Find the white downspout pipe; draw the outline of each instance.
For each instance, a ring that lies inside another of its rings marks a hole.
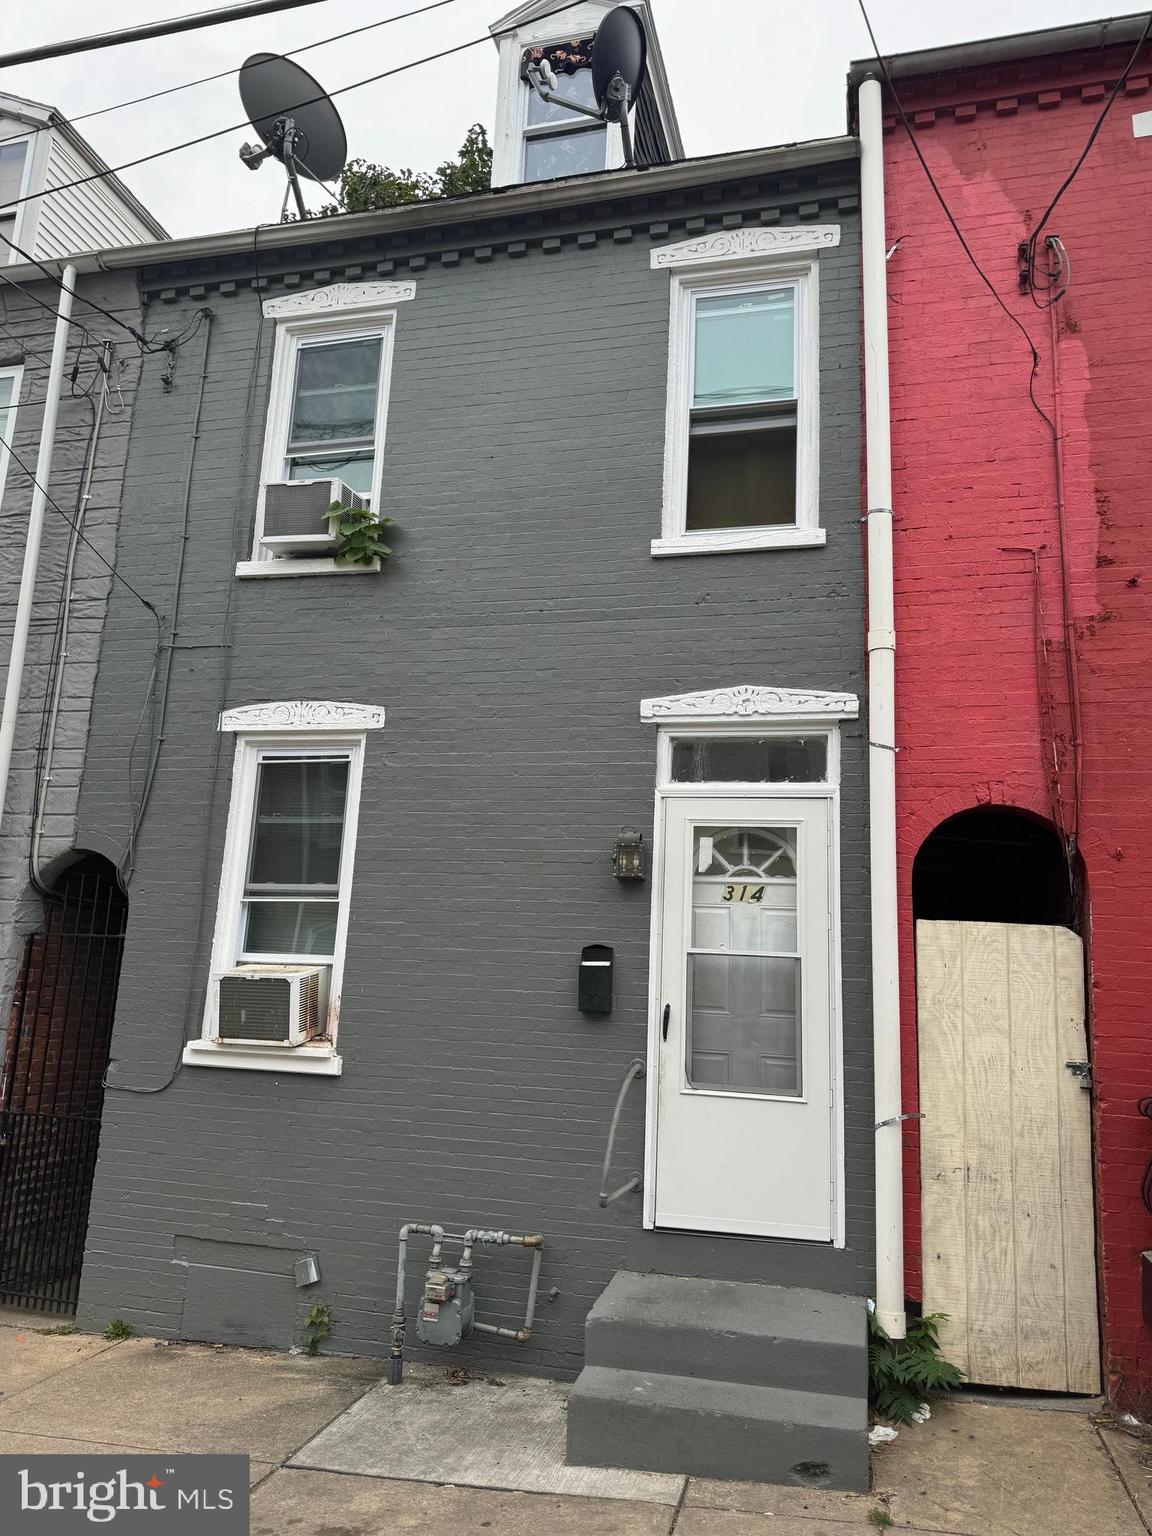
[[[64,268],[47,384],[35,478],[28,521],[22,571],[0,725],[0,826],[3,821],[34,596],[47,502],[47,488],[50,480],[55,447],[58,413],[77,272],[75,265],[69,264]]]
[[[899,970],[896,846],[895,638],[892,492],[882,108],[881,82],[870,76],[860,87],[863,332],[866,405],[869,743],[869,782],[875,1123],[876,1313],[879,1322],[893,1339],[905,1337]]]

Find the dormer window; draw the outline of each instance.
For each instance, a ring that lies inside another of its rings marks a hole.
[[[16,241],[16,228],[21,206],[17,201],[23,195],[28,154],[28,140],[17,140],[13,142],[0,143],[0,238],[0,264],[23,259],[9,246]]]
[[[606,166],[607,126],[554,102],[546,102],[528,86],[522,71],[522,90],[526,99],[522,178],[526,182],[545,180],[603,170]],[[524,62],[546,56],[556,73],[556,92],[588,108],[595,108],[591,67],[581,64],[573,70],[571,64],[590,55],[590,45],[577,39],[550,47],[537,47],[527,51]]]
[[[522,0],[492,24],[491,31],[500,56],[493,137],[492,187],[498,188],[615,170],[624,166],[626,158],[620,123],[594,119],[565,107],[564,100],[546,102],[529,85],[528,66],[546,61],[556,85],[547,82],[547,90],[588,110],[595,109],[591,68],[594,40],[617,0],[575,0],[558,15],[556,0]],[[632,149],[638,166],[663,165],[684,155],[659,44],[648,0],[629,0],[644,26],[647,42],[647,74],[631,115]]]

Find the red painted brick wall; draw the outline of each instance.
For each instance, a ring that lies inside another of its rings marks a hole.
[[[963,256],[901,129],[886,136],[889,244],[901,240],[889,263],[896,544],[899,841],[906,1109],[916,1110],[917,1072],[911,879],[914,855],[932,829],[955,812],[988,803],[1052,815],[1038,677],[1032,557],[1012,547],[1036,549],[1065,815],[1071,815],[1068,702],[1060,646],[1060,601],[1054,453],[1050,434],[1029,401],[1030,350]],[[1095,1138],[1099,1253],[1106,1364],[1112,1391],[1129,1403],[1152,1391],[1152,1336],[1141,1316],[1140,1251],[1152,1247],[1152,1220],[1140,1203],[1140,1181],[1152,1144],[1152,1126],[1136,1113],[1136,1100],[1152,1090],[1152,214],[1152,138],[1134,138],[1131,115],[1152,107],[1144,61],[1113,109],[1084,168],[1046,228],[1063,239],[1073,260],[1072,288],[1056,308],[1070,578],[1084,717],[1081,842],[1090,906],[1091,1043],[1095,1069]],[[979,261],[1040,351],[1035,396],[1050,414],[1055,405],[1050,317],[1018,294],[1016,248],[1077,158],[1127,50],[1029,63],[1022,69],[901,83],[925,156]],[[906,1204],[909,1292],[920,1293],[918,1131],[907,1123]]]

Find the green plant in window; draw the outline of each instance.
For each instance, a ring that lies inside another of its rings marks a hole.
[[[964,1374],[940,1354],[939,1325],[947,1319],[942,1313],[908,1318],[906,1339],[894,1341],[879,1322],[870,1306],[868,1315],[869,1331],[869,1393],[871,1404],[879,1416],[903,1425],[918,1422],[922,1407],[929,1396],[956,1388]]]
[[[384,527],[394,522],[391,517],[376,517],[371,511],[355,508],[334,500],[324,515],[329,524],[329,530],[336,542],[335,558],[370,567],[377,560],[388,560],[392,549],[379,540]]]

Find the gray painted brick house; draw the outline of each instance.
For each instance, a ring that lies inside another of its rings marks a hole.
[[[491,195],[107,254],[107,264],[137,271],[148,322],[196,333],[177,353],[145,356],[128,441],[116,568],[162,612],[165,633],[123,584],[112,589],[93,701],[74,847],[130,871],[127,923],[79,1303],[86,1324],[118,1316],[155,1336],[291,1347],[317,1299],[331,1308],[333,1350],[389,1354],[401,1226],[479,1229],[471,1274],[448,1238],[432,1286],[422,1289],[431,1236],[409,1234],[406,1350],[420,1357],[572,1377],[571,1459],[862,1487],[867,1479],[863,1299],[873,1287],[871,1051],[860,485],[858,182],[855,141],[843,139],[681,162],[668,116],[650,165],[533,182],[497,174]],[[316,479],[394,519],[383,564],[342,563],[308,494]],[[542,1263],[534,1322],[525,1338],[525,1295],[535,1252]],[[547,41],[524,6],[516,49]],[[465,1329],[470,1288],[485,1331]],[[493,1238],[541,1235],[542,1251]],[[617,1106],[612,1169],[600,1168]]]

